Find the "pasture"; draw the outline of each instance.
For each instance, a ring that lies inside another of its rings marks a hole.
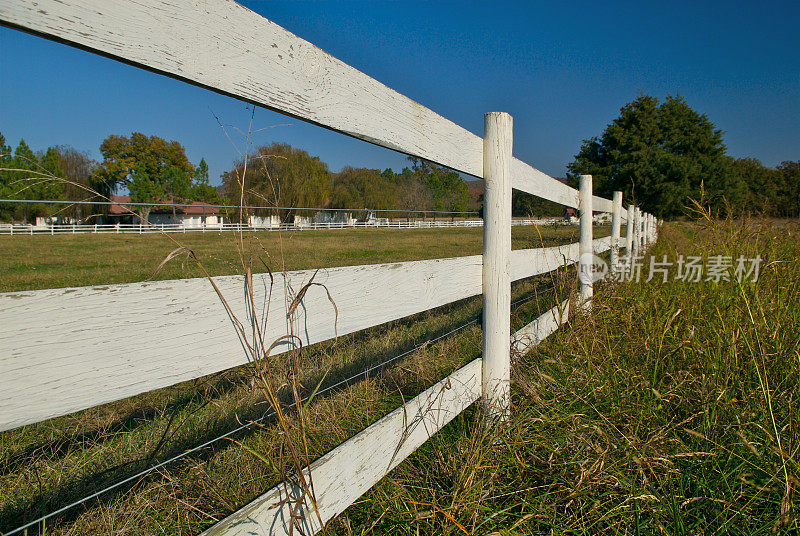
[[[187,262],[184,255],[174,259],[154,276],[157,266],[177,247],[184,246],[192,250],[211,276],[243,274],[239,233],[112,235],[0,235],[0,292],[135,282],[152,278],[157,280],[202,277],[204,273],[192,262]],[[253,269],[258,272],[266,265],[273,271],[279,271],[454,257],[482,253],[482,228],[452,228],[448,229],[359,229],[289,232],[259,232],[242,235],[245,255],[253,260]],[[512,230],[512,248],[517,249],[557,245],[577,241],[577,226],[514,226]],[[610,225],[596,227],[595,237],[610,235]]]
[[[0,22],[169,76],[484,180],[483,229],[395,230],[171,236],[1,237],[2,290],[26,290],[0,296],[0,367],[0,532],[76,535],[93,534],[147,535],[342,534],[669,534],[798,532],[800,422],[796,407],[800,369],[800,278],[798,226],[717,220],[697,202],[695,224],[665,224],[648,211],[666,213],[630,190],[608,192],[583,173],[577,189],[514,157],[514,120],[505,112],[486,112],[480,137],[232,1],[204,4],[148,0],[126,3],[9,0],[0,6]],[[617,273],[635,263],[619,260],[619,249],[635,255],[763,256],[764,264],[759,281],[727,280],[618,282],[593,268],[607,251]],[[517,228],[512,232],[512,188],[579,211],[580,228]],[[611,229],[592,231],[595,213],[610,213]]]
[[[252,367],[245,366],[0,434],[0,531],[7,531],[43,513],[53,511],[116,482],[134,477],[131,481],[47,522],[47,534],[113,533],[118,534],[195,534],[286,477],[279,426],[271,419],[261,421],[138,478],[136,473],[263,417],[269,406],[262,392],[254,386]],[[303,350],[299,382],[304,395],[316,394],[308,407],[306,433],[312,458],[325,453],[418,392],[481,354],[480,298],[471,298]],[[146,279],[176,244],[168,237],[149,235],[18,236],[3,242],[3,290],[61,285],[104,284]],[[289,269],[416,259],[481,252],[481,229],[386,230],[361,230],[255,234],[244,237],[247,251],[254,251],[275,266]],[[574,283],[574,268],[516,283],[513,327],[518,329],[547,309],[560,296],[566,296]],[[214,236],[190,235],[180,242],[194,249],[213,274],[236,273],[238,256],[232,233]],[[539,247],[575,241],[576,227],[514,227],[514,247]],[[190,264],[175,259],[157,277],[186,277],[196,274]],[[277,357],[272,364],[278,376],[289,380],[293,372],[287,359]],[[456,333],[431,344],[424,344],[456,329]],[[383,362],[398,356],[402,357],[383,366]],[[17,272],[6,267],[16,262]]]
[[[762,254],[766,262],[757,284],[667,282],[605,283],[597,287],[594,315],[569,322],[512,368],[513,413],[509,425],[487,427],[479,410],[470,409],[454,420],[328,527],[328,534],[507,534],[636,532],[773,534],[797,529],[796,491],[799,477],[800,417],[796,411],[800,362],[796,341],[800,340],[800,270],[794,261],[800,253],[800,228],[795,224],[700,223],[666,225],[652,255]],[[0,532],[59,507],[261,417],[267,406],[247,366],[0,434]],[[481,299],[473,298],[318,345],[303,353],[301,384],[306,393],[319,392],[307,406],[306,436],[312,458],[323,454],[437,380],[481,354],[481,331],[475,322]],[[268,418],[131,481],[48,522],[47,534],[196,534],[286,477],[279,426]],[[515,284],[512,328],[520,327],[574,289],[574,269]],[[415,350],[419,344],[466,325],[459,331]],[[386,365],[364,371],[406,351],[410,353]]]

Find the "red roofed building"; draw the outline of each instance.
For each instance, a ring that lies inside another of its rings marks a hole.
[[[154,206],[150,212],[148,219],[150,223],[158,225],[163,224],[181,224],[186,227],[217,226],[223,220],[219,215],[219,208],[200,202],[193,202],[184,206],[171,207],[167,206]],[[109,197],[113,204],[109,206],[108,217],[111,223],[140,223],[138,212],[139,207],[126,205],[125,203],[130,203],[130,196],[117,196],[113,195]]]

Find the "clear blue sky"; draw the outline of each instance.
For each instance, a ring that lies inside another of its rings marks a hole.
[[[523,2],[356,2],[254,1],[245,5],[387,85],[480,135],[484,111],[507,111],[515,117],[515,155],[552,175],[561,175],[584,139],[598,134],[617,116],[619,108],[642,92],[655,95],[680,94],[724,131],[730,155],[753,156],[770,165],[800,157],[800,1],[788,2]],[[99,145],[107,135],[139,131],[181,141],[195,164],[203,155],[209,163],[214,184],[238,155],[213,118],[218,116],[238,144],[243,140],[237,129],[246,130],[250,114],[245,103],[62,45],[0,26],[0,130],[13,147],[23,137],[34,150],[65,143],[99,158]],[[335,172],[345,165],[402,169],[406,157],[263,109],[256,109],[255,128],[272,127],[257,133],[256,142],[285,141],[320,156]]]

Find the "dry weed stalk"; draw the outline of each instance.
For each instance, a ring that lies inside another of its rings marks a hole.
[[[280,466],[281,479],[285,484],[286,496],[282,503],[287,504],[290,512],[290,535],[296,530],[304,535],[305,511],[311,507],[323,532],[325,527],[317,507],[311,473],[306,470],[311,461],[307,432],[306,406],[316,391],[304,402],[301,394],[304,388],[299,379],[303,348],[302,339],[296,335],[298,310],[311,286],[318,286],[324,289],[335,313],[334,330],[337,334],[338,309],[327,286],[315,281],[316,273],[295,292],[283,262],[282,236],[280,241],[287,333],[271,341],[267,340],[267,324],[270,313],[275,276],[261,253],[269,258],[269,253],[263,248],[254,255],[246,246],[242,222],[249,217],[244,201],[246,173],[254,113],[253,109],[243,151],[244,166],[237,178],[240,187],[239,228],[235,237],[244,280],[245,317],[241,319],[194,251],[123,204],[124,212],[139,219],[140,223],[154,229],[174,244],[175,248],[158,264],[150,278],[154,278],[170,261],[182,256],[192,261],[211,285],[232,324],[250,365],[254,381],[266,398],[279,425],[282,442]],[[22,172],[29,176],[17,180],[14,184],[25,184],[16,194],[41,183],[56,183],[69,184],[87,192],[86,200],[101,198],[110,202],[110,198],[86,186],[54,175],[35,162],[40,171],[0,167],[0,171]],[[269,279],[260,312],[257,307],[253,267],[254,261],[260,263]],[[272,352],[283,343],[288,345],[289,364],[285,380],[270,362]],[[152,461],[161,447],[166,443],[171,421],[148,459]],[[265,459],[238,441],[233,441],[261,460]],[[276,186],[270,177],[274,193],[277,197]],[[67,204],[60,212],[69,209],[72,205]],[[289,416],[287,409],[294,413],[294,419]]]

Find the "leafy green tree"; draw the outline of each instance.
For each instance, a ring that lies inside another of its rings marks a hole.
[[[800,216],[800,161],[785,161],[777,166],[777,172],[779,175],[779,182],[778,197],[781,209],[781,216],[788,217],[796,217]]]
[[[218,190],[209,183],[209,169],[205,160],[201,158],[201,160],[193,174],[192,199],[210,204],[222,204]]]
[[[702,191],[715,207],[722,208],[725,200],[740,207],[746,197],[747,189],[732,172],[730,159],[726,155],[721,133],[705,115],[694,111],[682,97],[668,96],[663,103],[650,95],[642,95],[620,109],[620,116],[607,126],[601,137],[585,140],[578,154],[568,168],[573,177],[582,174],[593,174],[595,193],[609,198],[615,190],[621,190],[625,199],[631,200],[659,217],[669,217],[682,214],[690,197],[699,198]]]
[[[434,210],[447,211],[465,211],[469,208],[470,200],[468,186],[459,173],[421,158],[409,157],[412,163],[412,171],[419,176],[421,182],[430,190],[433,201]]]
[[[186,201],[190,196],[192,183],[191,179],[195,169],[186,156],[184,147],[176,141],[169,141],[156,136],[148,136],[135,131],[130,137],[112,135],[105,139],[99,148],[104,158],[97,171],[97,179],[114,189],[122,185],[129,190],[132,202],[145,203],[154,203],[171,199],[177,202]],[[152,206],[146,206],[139,209],[139,216],[146,221]]]
[[[355,168],[347,166],[339,173],[334,175],[330,206],[332,208],[352,208],[356,209],[365,208],[384,210],[398,208],[398,186],[392,179],[388,178],[388,174],[377,169]]]
[[[0,132],[0,198],[7,199],[12,199],[16,197],[16,193],[12,184],[13,178],[13,173],[9,170],[14,168],[13,163],[14,157],[12,148],[6,144],[6,139]],[[5,220],[10,220],[14,217],[15,205],[4,203],[0,203],[0,219]]]
[[[742,210],[752,213],[768,216],[774,216],[778,214],[780,201],[778,197],[780,176],[776,170],[766,167],[756,158],[744,158],[742,159],[731,159],[730,166],[733,177],[732,181],[740,185],[745,189],[743,201],[741,205]]]
[[[163,184],[165,195],[171,203],[178,203],[185,204],[192,200],[194,191],[192,182],[194,170],[189,171],[175,166],[170,166],[166,171],[165,177]],[[172,206],[173,219],[175,218],[177,208]]]
[[[270,145],[259,147],[247,161],[241,160],[236,162],[233,169],[223,175],[223,190],[226,197],[241,205],[241,200],[246,205],[266,205],[285,207],[279,211],[282,221],[292,221],[298,207],[323,207],[331,194],[331,176],[327,164],[303,150],[294,148],[287,144],[277,142]]]
[[[39,166],[48,173],[56,177],[63,177],[64,173],[60,165],[60,160],[58,152],[54,147],[49,147],[39,159]]]
[[[151,177],[143,164],[136,163],[131,169],[130,178],[125,182],[130,194],[130,198],[133,203],[154,203],[166,200],[166,192],[163,180]],[[137,209],[141,222],[147,222],[151,211],[154,207],[150,205],[137,206]]]
[[[5,167],[5,163],[12,157],[11,147],[6,144],[6,139],[0,131],[0,161]]]
[[[54,176],[58,177],[61,173],[55,153],[51,149],[44,153],[39,158],[22,138],[15,150],[13,157],[3,156],[4,170],[0,172],[0,193],[6,198],[41,200],[51,199],[58,200],[63,199],[64,191],[63,183],[48,177],[48,173]],[[5,219],[16,219],[25,222],[32,221],[41,216],[48,216],[56,210],[53,206],[38,204],[20,204],[14,205],[6,205],[0,208],[0,214]],[[2,139],[3,154],[8,155],[10,150]]]

